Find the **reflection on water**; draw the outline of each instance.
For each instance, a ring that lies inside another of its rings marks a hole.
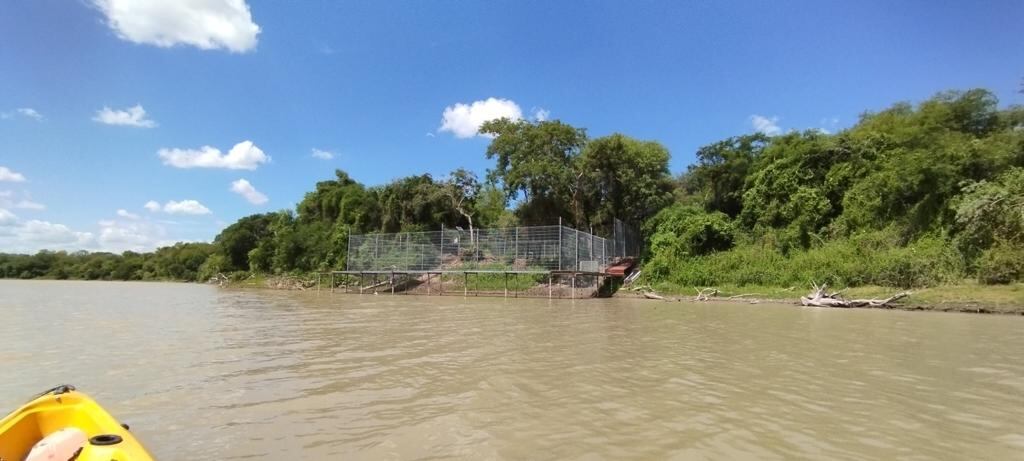
[[[122,420],[162,459],[267,459],[348,457],[367,458],[652,459],[656,458],[1019,459],[1024,451],[1024,318],[858,310],[818,310],[766,305],[674,304],[640,300],[559,301],[445,297],[383,296],[225,290],[199,285],[135,283],[0,281],[0,368],[0,407],[11,409],[35,392],[66,381],[93,395]]]

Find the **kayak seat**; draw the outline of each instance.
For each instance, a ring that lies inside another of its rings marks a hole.
[[[87,442],[88,437],[85,432],[77,428],[72,427],[68,427],[49,434],[34,445],[23,461],[67,461],[75,459]]]

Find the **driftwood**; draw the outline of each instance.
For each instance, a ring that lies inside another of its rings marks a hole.
[[[364,287],[361,288],[361,290],[368,290],[376,288],[381,286],[390,284],[392,280],[388,279],[378,283]]]
[[[643,291],[643,296],[648,299],[653,299],[658,300],[669,301],[666,298],[651,291],[645,291],[644,293]]]
[[[733,299],[737,299],[750,296],[755,296],[759,294],[755,293],[746,293],[744,294],[739,294],[730,296],[726,298],[731,300]]]
[[[697,295],[695,298],[696,301],[708,301],[711,297],[715,297],[719,294],[719,290],[716,288],[707,288],[701,289],[693,288],[697,291]]]
[[[855,299],[847,300],[841,296],[842,290],[837,292],[829,293],[826,292],[827,284],[818,285],[812,282],[812,287],[813,291],[806,296],[800,298],[801,305],[813,307],[836,307],[840,308],[859,307],[889,307],[892,303],[910,295],[910,292],[900,292],[888,298],[882,299]]]

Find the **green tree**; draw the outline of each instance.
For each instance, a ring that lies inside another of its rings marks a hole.
[[[579,163],[585,179],[583,192],[586,212],[585,224],[596,225],[604,231],[610,230],[613,219],[618,218],[637,227],[672,201],[672,183],[668,168],[670,155],[667,149],[657,142],[637,140],[621,134],[615,134],[590,141],[582,152]]]
[[[489,173],[489,179],[503,187],[509,200],[519,200],[518,214],[525,225],[547,225],[561,216],[568,216],[579,226],[583,221],[579,208],[579,197],[574,197],[573,191],[578,185],[582,175],[576,161],[587,139],[585,130],[557,121],[532,122],[524,120],[511,120],[503,118],[486,122],[480,128],[480,134],[495,136],[486,151],[487,159],[496,159],[496,165]]]
[[[214,240],[225,260],[219,270],[250,270],[248,255],[258,244],[260,240],[270,236],[270,226],[274,218],[274,214],[259,214],[243,217],[220,232]]]
[[[738,216],[743,208],[743,194],[748,176],[754,164],[770,141],[769,137],[760,133],[734,137],[702,147],[697,152],[697,164],[689,166],[686,177],[681,177],[681,187],[689,189],[691,193],[696,193],[702,195],[704,206],[710,211],[720,211],[732,217]]]
[[[461,168],[459,168],[451,173],[444,185],[444,189],[451,202],[451,206],[461,215],[467,220],[470,236],[470,244],[475,245],[474,229],[473,224],[473,216],[477,201],[481,188],[480,184],[476,177],[473,173]]]

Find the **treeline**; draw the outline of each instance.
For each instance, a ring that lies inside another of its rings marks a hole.
[[[216,251],[215,245],[207,243],[179,243],[172,246],[160,248],[152,252],[142,253],[127,251],[121,254],[94,252],[41,251],[33,255],[11,254],[0,254],[0,278],[13,278],[30,279],[34,278],[100,280],[172,280],[195,281],[211,274],[210,268],[204,265]]]
[[[856,125],[833,136],[817,131],[794,132],[774,137],[755,135],[734,137],[699,149],[696,163],[678,178],[678,201],[644,224],[650,245],[646,267],[650,280],[683,286],[738,285],[805,286],[812,280],[837,286],[878,285],[908,287],[937,285],[976,276],[982,283],[1007,283],[1024,278],[1024,108],[1016,106],[1000,110],[993,94],[983,90],[942,93],[916,106],[901,102],[881,112],[864,114]]]
[[[379,187],[366,187],[339,169],[332,180],[319,182],[294,209],[244,217],[223,230],[211,244],[181,244],[144,255],[128,252],[124,254],[43,252],[33,255],[0,255],[0,277],[141,280],[159,279],[204,280],[221,273],[242,277],[250,273],[283,274],[344,268],[349,234],[359,233],[437,230],[443,225],[449,228],[502,227],[563,223],[597,231],[609,230],[615,217],[637,226],[672,202],[673,183],[668,168],[669,152],[658,143],[639,141],[620,134],[590,140],[584,130],[557,121],[533,122],[502,119],[486,123],[480,130],[496,136],[485,154],[497,164],[483,179],[461,168],[441,178],[424,175],[401,178]]]
[[[480,131],[494,136],[485,155],[496,163],[482,179],[462,169],[438,179],[424,174],[369,188],[337,170],[334,180],[319,182],[294,209],[246,217],[224,229],[211,244],[180,244],[145,254],[39,252],[35,255],[0,255],[0,276],[21,278],[146,279],[202,280],[219,273],[295,273],[344,267],[349,234],[425,230],[459,226],[470,228],[552,224],[562,218],[566,224],[606,233],[615,217],[642,229],[647,238],[644,274],[649,282],[684,286],[737,285],[805,285],[811,280],[838,285],[924,286],[976,277],[984,283],[1007,283],[1024,279],[1024,109],[1017,106],[1000,109],[994,95],[984,90],[942,93],[918,105],[900,103],[878,113],[865,113],[857,124],[835,135],[813,130],[770,137],[759,134],[734,137],[700,148],[696,163],[674,179],[668,172],[669,151],[656,142],[641,141],[619,134],[593,139],[583,130],[558,121],[540,122],[497,120],[486,123]]]

